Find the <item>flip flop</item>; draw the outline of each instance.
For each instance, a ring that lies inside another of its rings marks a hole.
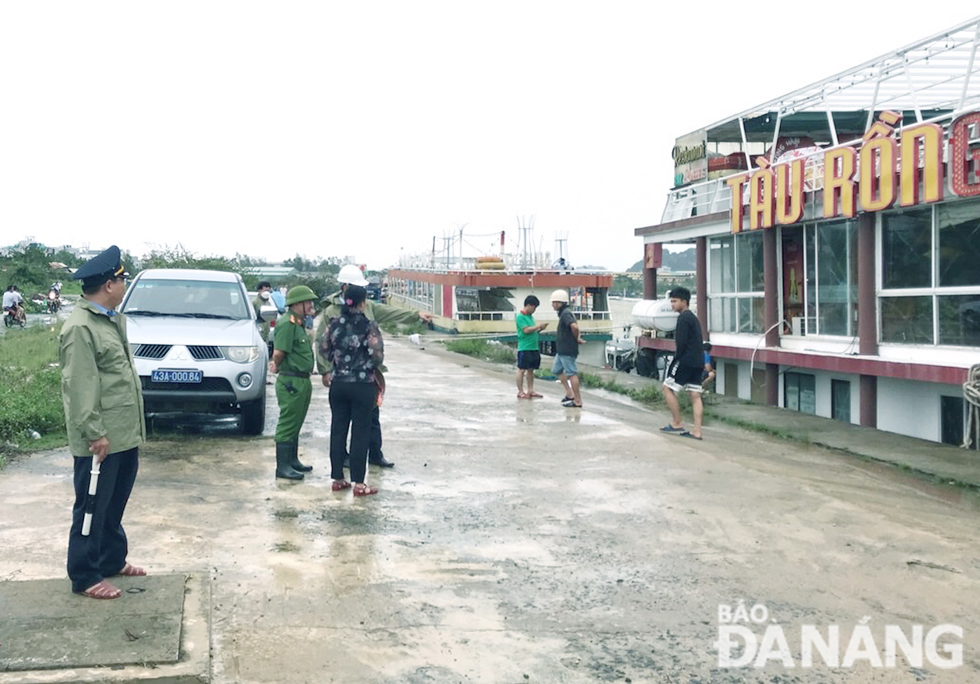
[[[543,398],[543,395],[540,394],[536,392],[532,392],[527,395],[530,398]]]
[[[678,436],[694,439],[699,441],[703,439],[702,437],[698,437],[693,435],[692,433],[688,431],[684,431]]]
[[[669,424],[660,429],[661,433],[662,432],[670,434],[681,434],[687,432],[685,428],[681,427],[675,427]]]
[[[525,399],[530,398],[528,394],[524,392],[520,392],[516,395],[518,399]]]

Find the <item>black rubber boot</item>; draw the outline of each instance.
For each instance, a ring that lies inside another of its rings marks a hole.
[[[309,472],[313,469],[312,466],[308,466],[301,463],[298,458],[298,443],[290,443],[291,453],[291,460],[290,465],[295,471],[303,473]]]
[[[295,455],[296,444],[288,443],[276,443],[276,460],[277,464],[275,477],[290,480],[302,480],[304,477],[303,473],[294,470],[290,464]]]

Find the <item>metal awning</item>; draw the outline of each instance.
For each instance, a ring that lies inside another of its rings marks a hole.
[[[777,125],[780,136],[812,135],[826,130],[829,139],[863,134],[873,120],[874,113],[886,110],[903,111],[905,125],[936,118],[980,105],[980,60],[976,57],[980,45],[980,16],[833,76],[764,103],[706,127],[708,141],[771,142]]]

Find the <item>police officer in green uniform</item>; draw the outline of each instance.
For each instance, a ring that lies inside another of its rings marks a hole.
[[[311,342],[304,326],[306,316],[312,315],[316,296],[308,286],[298,285],[289,290],[286,299],[288,318],[282,317],[275,327],[273,356],[270,362],[270,372],[277,374],[276,395],[281,410],[276,432],[276,477],[292,480],[301,480],[313,467],[303,465],[298,459],[298,436],[308,410],[312,395],[311,374],[314,368],[314,357]]]
[[[126,317],[116,310],[124,297],[128,275],[123,267],[118,247],[112,246],[79,268],[73,278],[82,281],[82,298],[68,317],[59,335],[59,355],[62,393],[70,452],[74,458],[74,501],[68,545],[67,570],[74,592],[96,599],[116,599],[122,592],[106,579],[116,575],[139,576],[146,574],[145,570],[127,563],[128,541],[121,521],[136,479],[139,463],[138,451],[146,436],[140,378],[135,367],[127,336]],[[94,500],[89,500],[88,491],[94,465],[99,473]],[[89,529],[85,529],[84,523],[87,513],[91,513]]]

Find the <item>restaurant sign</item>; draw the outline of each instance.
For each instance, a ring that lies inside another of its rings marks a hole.
[[[980,145],[970,143],[980,138],[980,110],[955,119],[950,126],[948,170],[943,164],[944,132],[940,125],[929,123],[902,128],[896,139],[895,127],[902,119],[901,113],[885,111],[865,135],[858,146],[836,147],[822,152],[822,218],[855,217],[858,199],[863,212],[874,212],[889,208],[897,202],[902,207],[938,202],[943,199],[946,171],[950,174],[950,187],[958,197],[980,196]],[[804,186],[805,160],[800,158],[773,165],[764,156],[755,159],[759,168],[751,173],[730,177],[725,181],[731,188],[731,233],[743,231],[743,215],[747,206],[750,230],[797,223],[802,220],[809,191]],[[910,159],[913,163],[902,164],[903,157]],[[748,190],[747,203],[743,190],[746,186]]]
[[[680,187],[690,183],[707,179],[707,156],[706,129],[701,129],[676,139],[676,143],[672,150],[672,157],[674,161],[674,187]]]

